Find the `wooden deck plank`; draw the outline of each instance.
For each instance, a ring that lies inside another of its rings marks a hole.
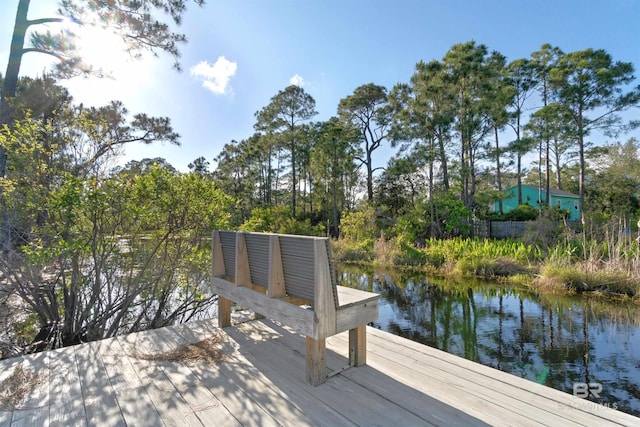
[[[165,373],[194,413],[200,421],[205,425],[228,426],[240,426],[239,421],[229,412],[209,389],[202,383],[194,372],[188,367],[177,364],[172,364],[170,369],[164,368]]]
[[[200,378],[198,373],[202,374],[203,370],[217,370],[225,378],[224,383],[230,382],[240,385],[237,395],[238,399],[234,402],[229,402],[231,408],[236,407],[243,408],[248,398],[259,407],[264,409],[264,417],[258,425],[267,424],[278,425],[271,414],[277,413],[279,417],[283,417],[291,423],[299,417],[304,417],[304,414],[298,414],[294,417],[289,418],[288,412],[281,398],[274,398],[270,400],[271,393],[267,386],[259,381],[259,374],[254,367],[237,360],[238,355],[231,353],[227,361],[215,366],[206,366],[200,370],[194,372],[196,380]],[[174,327],[164,328],[154,331],[157,336],[153,341],[155,345],[165,351],[171,348],[176,348],[185,344],[196,342],[204,337],[187,327],[178,326]],[[247,415],[245,409],[239,409],[238,413],[230,410],[230,415],[243,424],[245,424]],[[217,398],[222,395],[226,396],[226,390],[217,390],[217,393],[209,387],[210,392]],[[231,363],[232,367],[224,367],[226,363]],[[243,402],[238,407],[237,402]],[[254,370],[249,374],[247,370]],[[206,332],[205,328],[200,332]],[[169,365],[165,363],[165,367]]]
[[[243,390],[246,397],[251,399],[259,405],[263,407],[283,425],[290,425],[298,423],[309,425],[315,425],[312,419],[285,398],[279,389],[272,384],[269,379],[246,359],[242,353],[234,352],[230,357],[230,359],[216,366],[224,376],[240,384],[246,384]],[[179,335],[174,328],[163,328],[164,332]],[[238,379],[238,375],[243,376]]]
[[[198,426],[203,425],[182,395],[175,387],[165,372],[165,369],[171,369],[172,362],[161,360],[148,360],[132,357],[128,357],[140,382],[144,387],[144,393],[154,409],[158,414],[159,422],[166,425],[177,425]],[[178,347],[177,338],[163,329],[156,329],[139,336],[145,338],[147,351],[142,352],[153,354]]]
[[[385,375],[378,373],[378,381],[383,383],[382,388],[394,388],[400,399],[388,399],[376,390],[372,390],[350,380],[344,373],[359,371],[359,368],[348,369],[327,381],[327,385],[311,389],[312,394],[318,399],[347,417],[352,422],[358,425],[369,425],[379,423],[383,425],[451,425],[451,420],[463,421],[465,425],[488,425],[465,414],[461,411],[430,398],[424,394],[398,383]],[[282,337],[279,343],[263,343],[255,347],[265,348],[269,346],[290,347],[300,354],[303,350],[302,343],[298,336],[278,325],[266,321],[261,325],[257,323],[246,326],[251,328],[272,329],[280,332]],[[295,377],[295,372],[303,368],[296,366],[292,366],[290,358],[281,358],[279,375],[287,377]],[[328,352],[328,356],[334,353],[335,358],[341,360],[341,366],[347,363],[348,346],[344,344],[343,349],[345,354],[341,356],[336,355],[333,350]],[[419,402],[410,410],[406,410],[405,396],[412,396]],[[443,411],[448,412],[453,417],[443,421],[438,415]],[[266,365],[274,365],[277,361],[272,358],[267,362],[262,364],[260,369],[267,369]],[[305,357],[301,353],[298,358]],[[325,393],[325,389],[329,389],[329,393]],[[301,383],[303,378],[297,378]],[[269,350],[276,351],[277,347]]]
[[[75,355],[75,349],[72,347],[52,350],[50,360],[50,380],[49,385],[50,401],[49,426],[85,426],[87,422],[77,363]]]
[[[600,423],[610,422],[616,424],[628,425],[638,423],[638,418],[625,413],[601,406],[590,404],[569,394],[468,360],[430,347],[421,345],[412,341],[371,328],[367,328],[376,347],[383,347],[395,353],[404,353],[406,348],[414,351],[418,360],[417,366],[427,370],[436,364],[444,370],[458,376],[460,372],[465,372],[465,377],[478,374],[485,378],[484,385],[490,384],[506,395],[512,395],[518,392],[519,398],[536,408],[551,412],[566,419],[588,422],[596,420]],[[572,410],[578,407],[578,411]]]
[[[43,426],[48,425],[49,408],[47,405],[35,408],[15,410],[11,424],[12,427],[24,427]]]
[[[81,389],[84,401],[85,410],[88,424],[92,425],[109,426],[125,426],[126,424],[118,403],[115,392],[111,386],[108,375],[100,357],[95,347],[95,343],[88,343],[74,347],[78,368]]]
[[[187,404],[194,415],[205,425],[234,426],[241,425],[208,388],[204,386],[197,376],[189,367],[179,363],[164,363],[160,366],[166,376]],[[208,328],[202,328],[195,324],[193,328],[185,325],[180,325],[166,329],[167,332],[175,333],[186,343],[194,343],[208,337],[213,333],[219,334],[220,330],[215,331]]]
[[[351,375],[358,375],[370,379],[370,384],[355,381],[369,391],[396,405],[395,411],[406,411],[415,415],[431,425],[441,425],[446,426],[454,424],[461,425],[471,425],[486,426],[487,424],[453,407],[443,403],[420,391],[394,380],[380,371],[364,366],[342,371],[340,376],[351,380]],[[330,350],[327,354],[329,359],[340,359],[339,366],[344,366],[348,359],[348,343],[343,339],[349,337],[345,332],[338,335],[343,338],[337,346],[330,346]],[[278,331],[282,331],[286,345],[301,351],[299,339],[294,335],[287,333],[287,329],[269,322],[268,326]],[[337,393],[338,396],[342,397],[342,393]],[[375,387],[368,387],[372,383]]]
[[[294,350],[280,342],[278,338],[263,340],[253,345],[249,344],[255,339],[246,337],[254,334],[255,328],[244,328],[240,325],[236,330],[226,330],[239,344],[242,354],[279,388],[294,404],[311,417],[317,424],[337,426],[354,425],[349,419],[349,415],[340,409],[328,405],[316,395],[316,392],[322,392],[333,389],[326,383],[316,387],[307,384],[305,374],[305,354],[297,352],[292,358],[288,353]],[[344,404],[351,411],[360,411],[366,413],[370,411],[365,407],[349,407],[348,403]],[[264,329],[265,335],[274,335]],[[283,375],[283,371],[288,373]],[[352,399],[346,399],[347,402]]]
[[[527,425],[536,425],[540,422],[557,423],[564,420],[552,417],[518,401],[513,402],[509,395],[497,395],[486,385],[482,387],[466,374],[462,376],[458,373],[449,373],[430,365],[428,369],[423,370],[417,369],[419,362],[409,354],[388,351],[383,347],[375,346],[368,355],[373,358],[371,366],[388,371],[404,383],[409,383],[417,378],[421,378],[417,386],[427,391],[441,383],[439,393],[433,393],[435,397],[444,396],[443,400],[457,407],[470,404],[469,402],[479,402],[477,416],[483,417],[485,412],[507,415],[518,420],[518,422]],[[577,425],[566,420],[564,425]],[[488,421],[493,423],[497,421],[487,419]]]
[[[18,405],[18,409],[34,409],[44,407],[48,407],[49,403],[49,389],[48,385],[49,379],[49,361],[50,359],[49,352],[35,353],[30,357],[23,360],[22,365],[23,371],[36,375],[42,381],[34,386],[31,391],[22,402]],[[15,423],[17,413],[13,418]]]
[[[0,410],[0,427],[10,427],[11,422],[13,414],[13,411],[6,411]]]
[[[539,408],[511,396],[522,395],[521,388],[507,388],[504,392],[492,390],[491,384],[495,384],[490,376],[480,376],[468,371],[462,377],[459,370],[449,372],[436,362],[431,361],[426,368],[421,364],[419,357],[412,356],[411,352],[399,352],[395,349],[387,349],[382,342],[376,342],[369,356],[373,357],[371,366],[380,368],[378,364],[384,365],[384,370],[396,375],[403,383],[409,383],[420,377],[420,385],[428,391],[427,385],[442,384],[438,393],[434,393],[435,397],[444,400],[457,407],[467,404],[465,400],[480,402],[476,416],[484,418],[486,413],[501,413],[511,419],[517,419],[522,425],[558,425],[577,426],[582,424],[558,414],[548,412],[548,408]],[[529,381],[521,380],[520,387],[526,387]],[[486,419],[486,421],[494,423],[499,421]],[[337,337],[341,342],[344,337]],[[374,342],[377,338],[371,337]]]
[[[257,403],[245,396],[242,382],[237,382],[223,375],[216,366],[202,365],[196,365],[188,367],[198,382],[207,388],[212,395],[219,401],[232,418],[229,422],[231,426],[237,422],[245,426],[275,426],[279,425],[271,415]],[[186,325],[178,325],[168,328],[174,331],[177,336],[169,338],[177,343],[182,342],[196,342],[214,335],[226,336],[217,326],[217,322],[214,318],[190,323]],[[224,340],[222,351],[231,356],[238,345],[230,340]],[[204,422],[206,415],[203,414],[201,418]],[[234,364],[239,362],[231,359]],[[226,416],[222,421],[227,420]]]
[[[424,420],[420,420],[410,413],[404,421],[393,421],[388,417],[399,412],[399,408],[381,401],[368,390],[356,385],[346,383],[339,375],[328,380],[325,386],[304,388],[317,400],[324,403],[346,417],[355,424],[364,425],[380,423],[386,420],[387,424],[408,425],[424,424]],[[252,329],[259,328],[263,330],[277,330],[280,334],[278,341],[268,341],[254,347],[267,354],[261,356],[258,354],[256,363],[262,361],[259,368],[264,369],[274,368],[279,376],[296,379],[300,386],[306,385],[303,378],[304,368],[302,362],[304,355],[304,344],[296,334],[266,320],[263,324],[256,323],[246,326]],[[279,348],[290,348],[296,353],[295,358],[266,358],[268,354],[275,354]],[[334,359],[339,360],[338,366],[343,367],[348,363],[348,358],[334,354]],[[382,412],[377,410],[383,408]]]
[[[237,328],[246,328],[246,336],[254,339],[261,336],[263,341],[274,340],[282,340],[285,350],[284,358],[288,361],[293,358],[300,357],[304,359],[306,353],[305,340],[293,330],[274,321],[266,318],[263,322],[255,322],[238,325]],[[330,376],[348,367],[349,362],[348,358],[336,352],[332,351],[326,353],[326,363],[328,375]],[[305,374],[304,369],[300,371],[289,369],[287,375],[295,375],[302,379]],[[227,334],[231,330],[225,330]]]
[[[239,393],[236,397],[239,401],[243,401],[242,406],[249,401],[256,406],[262,409],[278,425],[291,425],[295,424],[314,425],[313,421],[305,414],[287,401],[286,396],[282,395],[273,384],[241,355],[234,355],[231,364],[222,364],[219,370],[225,382],[230,382],[240,385]],[[241,414],[236,412],[232,412],[236,418],[240,420]],[[222,389],[217,393],[225,393]]]
[[[201,366],[192,367],[192,370],[202,384],[206,386],[229,412],[241,425],[251,427],[273,427],[279,425],[271,414],[262,406],[245,396],[243,388],[237,383],[222,374],[219,369],[212,369],[208,366],[199,365]]]
[[[134,367],[130,354],[118,339],[109,339],[96,342],[95,348],[100,356],[124,419],[127,425],[161,425],[161,417],[151,398],[146,391],[146,387],[140,386],[141,382]]]
[[[341,371],[318,387],[311,387],[305,380],[305,339],[290,328],[267,320],[242,324],[221,331],[214,320],[205,320],[4,361],[0,361],[0,379],[6,378],[17,364],[49,373],[48,383],[41,389],[34,390],[15,410],[0,411],[0,427],[28,425],[226,425],[230,426],[323,425],[564,425],[640,425],[640,419],[627,414],[591,404],[570,395],[375,329],[367,328],[368,365]],[[229,358],[210,365],[186,365],[178,361],[144,360],[133,357],[133,350],[148,354],[169,350],[213,336],[221,337],[221,348]],[[348,364],[348,334],[343,333],[327,339],[327,366],[337,371]]]

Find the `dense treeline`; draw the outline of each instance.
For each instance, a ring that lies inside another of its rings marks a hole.
[[[490,203],[501,200],[506,188],[528,182],[543,189],[548,198],[540,204],[548,208],[550,188],[579,193],[582,209],[605,217],[622,216],[635,220],[638,216],[637,139],[595,146],[590,136],[620,137],[636,126],[638,121],[624,121],[619,113],[639,105],[640,87],[632,87],[634,67],[629,63],[617,62],[605,51],[590,49],[567,53],[548,44],[528,57],[508,62],[504,56],[472,41],[453,46],[440,61],[418,62],[409,83],[400,83],[390,89],[371,83],[360,86],[338,103],[336,116],[324,122],[313,122],[315,100],[300,87],[290,86],[279,92],[256,116],[255,135],[227,144],[216,158],[213,176],[220,188],[238,201],[232,221],[239,226],[266,211],[290,205],[289,216],[339,230],[342,218],[364,201],[376,208],[376,215],[389,225],[400,218],[425,217],[423,237],[443,237],[465,233],[465,224],[472,218],[488,218]],[[383,145],[397,148],[397,155],[389,160],[381,154]],[[459,224],[452,224],[452,207],[458,211]],[[612,176],[623,178],[613,185]],[[522,204],[522,193],[518,191],[518,201]]]

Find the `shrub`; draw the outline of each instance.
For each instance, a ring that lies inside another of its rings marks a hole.
[[[373,241],[369,239],[358,242],[347,241],[341,239],[332,241],[332,253],[334,258],[339,262],[352,263],[371,263],[375,258],[375,253],[373,249]]]
[[[539,215],[539,210],[529,205],[520,205],[506,214],[508,219],[515,221],[529,221],[537,219]]]
[[[321,224],[313,226],[309,218],[303,218],[303,219],[291,217],[288,207],[282,206],[276,207],[265,207],[253,208],[251,217],[240,226],[241,231],[274,233],[319,236],[325,235],[324,228]]]
[[[341,220],[340,225],[341,237],[346,240],[355,242],[357,241],[370,240],[372,241],[378,237],[375,224],[375,210],[371,207],[367,207],[363,210],[350,212],[344,214]]]

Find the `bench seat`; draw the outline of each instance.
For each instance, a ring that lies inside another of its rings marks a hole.
[[[326,380],[325,338],[348,330],[350,339],[349,366],[358,366],[366,364],[366,325],[378,319],[378,294],[337,285],[328,239],[316,237],[222,231],[215,231],[213,235],[213,259],[211,291],[219,296],[218,319],[220,327],[230,326],[231,302],[236,303],[253,311],[260,315],[287,325],[307,338],[307,380],[316,386]]]

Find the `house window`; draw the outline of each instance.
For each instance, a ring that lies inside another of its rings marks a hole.
[[[578,210],[578,201],[574,201],[574,209],[577,210]]]
[[[557,199],[559,200],[556,200],[556,205],[559,209],[561,206],[561,200]]]

